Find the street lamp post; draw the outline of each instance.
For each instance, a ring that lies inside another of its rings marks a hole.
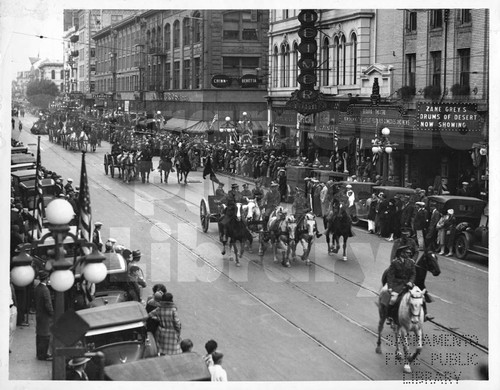
[[[69,222],[73,219],[74,213],[71,204],[63,199],[55,199],[49,203],[45,209],[49,232],[39,239],[32,242],[31,247],[35,248],[52,239],[54,246],[53,250],[48,252],[53,254],[53,258],[49,259],[45,265],[45,270],[50,272],[50,284],[54,291],[54,324],[65,311],[64,298],[64,293],[74,285],[76,268],[83,265],[81,274],[88,281],[92,283],[99,283],[106,277],[107,269],[103,261],[105,257],[98,251],[96,245],[78,237],[70,231]],[[11,280],[14,285],[21,286],[26,286],[32,282],[35,276],[35,272],[31,265],[33,261],[30,255],[26,253],[26,247],[22,247],[19,255],[15,256],[12,260]],[[65,358],[55,352],[64,345],[54,336],[53,341],[54,356],[52,366],[53,371],[52,380],[65,380]],[[85,255],[77,258],[75,250],[73,262],[66,258],[64,244],[65,240],[76,247],[86,248]],[[92,253],[88,253],[88,246],[93,248]]]
[[[391,144],[389,138],[390,132],[390,128],[383,128],[381,131],[381,136],[376,132],[375,137],[372,141],[372,152],[374,155],[374,162],[378,161],[378,159],[382,154],[382,173],[384,185],[387,180],[389,168],[389,160],[390,156],[393,151],[396,144]]]
[[[244,144],[244,143],[252,145],[253,141],[253,126],[251,118],[248,114],[247,112],[243,112],[242,114],[242,118],[243,119],[238,122],[242,129],[241,143]]]
[[[225,128],[221,128],[221,130],[225,131],[226,147],[228,150],[229,146],[229,140],[230,134],[228,133],[232,133],[234,130],[231,124],[231,118],[228,116],[225,117],[226,124]]]

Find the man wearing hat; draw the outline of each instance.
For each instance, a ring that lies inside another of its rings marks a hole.
[[[46,270],[40,270],[38,276],[40,283],[34,288],[34,295],[36,315],[36,356],[38,360],[52,360],[52,357],[49,353],[50,336],[51,334],[50,330],[53,320],[54,310],[49,290],[47,285],[49,274]]]
[[[251,190],[248,189],[248,183],[245,183],[241,186],[243,187],[243,191],[241,191],[241,195],[248,198],[253,198],[253,194]]]
[[[101,232],[102,222],[95,222],[94,225],[94,229],[92,238],[92,242],[96,245],[98,250],[101,251],[102,251],[103,243],[101,235]]]
[[[245,199],[239,191],[239,186],[236,182],[231,185],[231,189],[219,202],[226,205],[224,213],[220,220],[220,223],[222,226],[220,239],[224,244],[227,240],[228,232],[227,228],[230,221],[236,218],[236,203],[245,203]]]
[[[224,185],[226,185],[222,182],[219,182],[218,187],[215,192],[215,196],[223,198],[222,197],[226,196],[226,192],[224,190]]]
[[[91,359],[87,357],[77,357],[72,359],[68,363],[69,368],[70,366],[71,371],[68,375],[66,379],[69,380],[89,380],[85,370],[87,364]]]
[[[412,221],[413,230],[416,232],[417,242],[420,250],[424,250],[425,244],[424,239],[429,220],[429,214],[425,206],[425,202],[417,201],[415,204],[415,209]]]
[[[256,179],[255,182],[255,187],[256,188],[252,189],[252,198],[254,198],[257,202],[258,206],[262,208],[264,193],[261,186],[261,182],[260,179]]]
[[[75,191],[74,190],[72,186],[73,180],[72,178],[68,178],[67,180],[67,184],[64,187],[65,193],[68,195]]]
[[[115,252],[116,239],[112,238],[108,238],[107,242],[105,244],[105,253],[108,253]]]
[[[381,291],[381,300],[387,302],[387,298],[389,298],[388,306],[388,322],[397,316],[397,313],[394,309],[398,307],[397,302],[406,288],[411,288],[413,287],[416,275],[416,268],[415,263],[412,258],[414,254],[412,248],[408,245],[401,245],[396,251],[395,257],[392,261],[383,278],[384,285]],[[390,297],[387,296],[389,292]]]
[[[461,188],[457,191],[457,195],[460,196],[470,196],[469,189],[469,183],[464,181],[463,183],[462,181],[462,188]]]
[[[279,184],[273,181],[270,186],[270,190],[264,195],[263,202],[263,206],[265,209],[263,221],[264,223],[264,229],[267,229],[267,227],[270,215],[280,204],[281,196],[278,190]]]

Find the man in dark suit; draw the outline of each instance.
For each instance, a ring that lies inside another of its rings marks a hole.
[[[71,369],[71,371],[68,375],[67,380],[89,380],[89,379],[85,371],[86,366],[88,361],[92,360],[87,357],[78,357],[71,359],[68,363],[68,365]]]
[[[47,286],[48,274],[45,270],[39,271],[39,278],[40,282],[36,287],[34,292],[36,313],[36,354],[38,360],[52,360],[52,356],[48,353],[50,341],[50,327],[52,323],[54,311],[51,298],[50,292]]]

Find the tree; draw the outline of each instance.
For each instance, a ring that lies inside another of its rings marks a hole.
[[[54,100],[55,97],[59,95],[59,90],[55,83],[49,80],[31,80],[27,86],[26,91],[26,96],[29,102],[33,105],[40,108],[48,108],[50,103]]]

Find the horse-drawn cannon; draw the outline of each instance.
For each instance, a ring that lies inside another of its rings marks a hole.
[[[221,216],[220,207],[215,200],[221,200],[221,197],[213,195],[208,195],[208,201],[203,197],[200,203],[200,220],[203,231],[207,233],[210,222],[218,222]]]
[[[116,167],[119,171],[119,165],[117,160],[118,154],[114,153],[106,153],[104,156],[104,167],[105,173],[107,176],[109,172],[112,178],[114,178],[115,174],[115,169]]]

